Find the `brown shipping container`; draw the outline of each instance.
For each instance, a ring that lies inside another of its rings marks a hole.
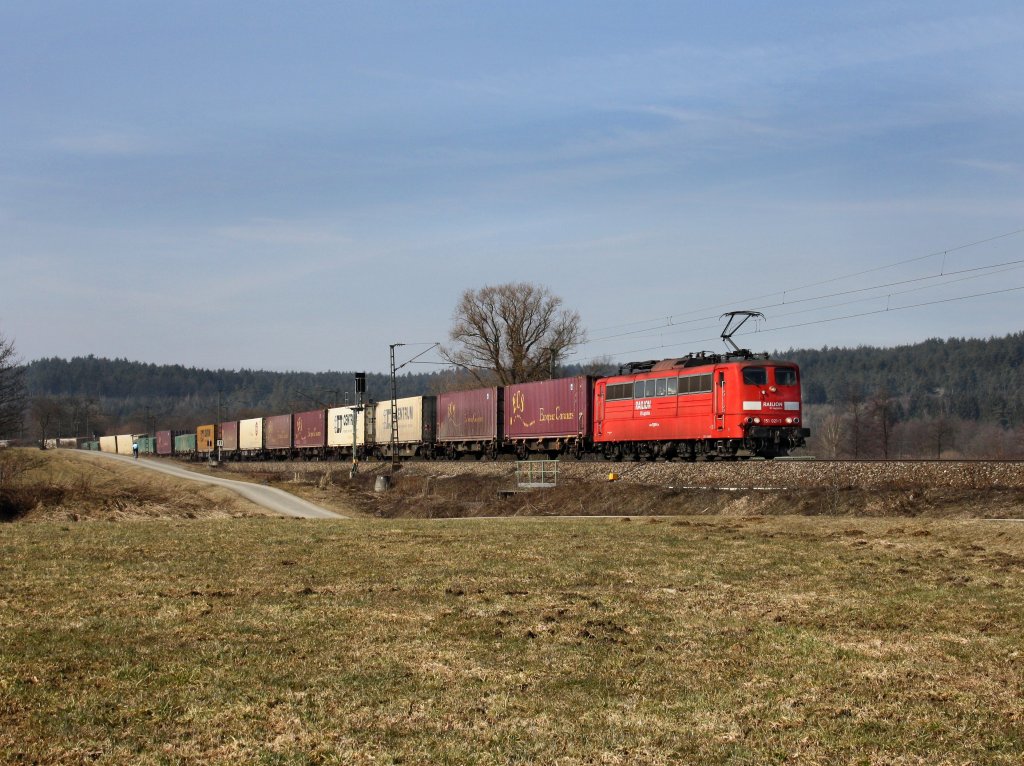
[[[232,421],[226,422],[220,424],[222,447],[222,451],[237,451],[239,447],[239,421]]]
[[[264,444],[266,449],[290,449],[292,445],[292,414],[264,417]]]
[[[511,385],[505,388],[504,399],[505,436],[512,439],[582,436],[589,436],[592,429],[592,379],[585,376]]]
[[[202,453],[211,453],[216,449],[216,445],[217,435],[216,437],[217,428],[215,424],[202,425],[197,428],[196,435],[196,451]]]
[[[438,399],[438,442],[501,440],[502,434],[501,401],[503,388],[489,388],[439,394]]]
[[[321,448],[325,446],[326,430],[326,410],[315,410],[293,414],[293,431],[294,447],[299,448]]]
[[[156,453],[159,455],[171,455],[173,451],[173,439],[172,432],[168,430],[166,431],[158,431],[156,434]]]

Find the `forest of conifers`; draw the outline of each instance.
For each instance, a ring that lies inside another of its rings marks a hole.
[[[802,369],[805,419],[813,434],[809,451],[824,457],[1018,457],[1024,449],[1024,335],[1023,331],[1000,338],[935,340],[893,348],[833,348],[777,352],[771,356],[796,361]],[[210,370],[89,357],[68,359],[48,358],[29,363],[26,372],[30,406],[22,437],[33,438],[119,432],[148,432],[161,428],[191,428],[198,423],[345,404],[353,401],[353,372],[322,373]],[[454,381],[450,371],[399,374],[396,380],[398,396],[437,393],[454,384],[467,388],[466,381]],[[385,374],[367,374],[367,397],[378,400],[390,397],[390,377]],[[579,374],[580,367],[565,367],[559,373]],[[614,373],[612,367],[584,371]]]

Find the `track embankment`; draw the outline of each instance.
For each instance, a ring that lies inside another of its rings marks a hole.
[[[952,461],[783,461],[620,463],[561,460],[558,467],[559,479],[606,482],[610,473],[616,474],[619,482],[665,487],[737,490],[782,489],[797,490],[954,490],[959,491],[1024,490],[1024,462]],[[401,472],[406,475],[427,476],[472,476],[514,479],[515,462],[465,461],[411,461],[402,464]],[[228,463],[223,466],[227,471],[279,473],[285,475],[347,470],[349,465],[335,462],[267,462],[263,463]],[[360,464],[361,473],[382,473],[390,470],[390,464],[369,461]]]

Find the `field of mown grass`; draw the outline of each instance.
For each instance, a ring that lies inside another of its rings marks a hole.
[[[129,524],[21,523],[0,526],[0,763],[662,764],[709,763],[1019,764],[1024,742],[1024,525],[1007,522],[890,519],[684,517],[672,520],[428,520],[321,522],[268,519],[141,520]]]

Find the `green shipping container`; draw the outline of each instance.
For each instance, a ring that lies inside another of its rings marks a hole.
[[[147,436],[141,436],[138,438],[139,450],[139,454],[155,454],[155,437]]]
[[[174,454],[188,454],[195,453],[196,449],[196,433],[178,435],[174,437]]]

